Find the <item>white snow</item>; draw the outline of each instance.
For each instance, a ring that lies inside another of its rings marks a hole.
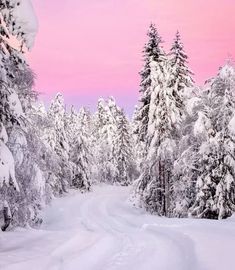
[[[15,175],[15,165],[14,160],[12,154],[7,146],[5,145],[8,141],[8,135],[4,126],[0,121],[0,189],[4,184],[4,183],[9,186],[10,183],[12,183],[17,191],[19,191],[19,187],[16,180]]]
[[[13,232],[0,233],[0,270],[6,270],[63,270],[127,270],[131,269],[140,270],[211,270],[234,269],[235,217],[222,221],[187,219],[169,219],[147,214],[142,210],[133,208],[127,201],[130,192],[130,188],[104,186],[95,188],[93,192],[84,194],[72,193],[67,198],[56,199],[51,206],[46,209],[44,214],[45,222],[40,230],[26,229],[18,229]]]
[[[15,175],[15,169],[14,160],[12,154],[6,145],[0,140],[0,183],[0,188],[2,187],[4,183],[8,186],[12,183],[16,190],[19,191],[19,187],[16,180]]]
[[[228,126],[230,131],[235,134],[235,115],[234,115],[231,120],[229,124],[229,126]]]
[[[31,186],[32,190],[35,190],[38,191],[42,197],[44,193],[45,195],[45,189],[46,181],[44,176],[42,172],[38,166],[39,165],[34,164],[32,171],[32,181]]]
[[[23,115],[24,115],[23,110],[21,104],[21,103],[17,94],[12,88],[11,90],[11,94],[9,96],[9,104],[11,112],[15,117],[19,117]]]
[[[8,141],[8,135],[4,126],[0,121],[0,139],[3,143],[7,143]]]
[[[35,38],[38,30],[38,21],[32,5],[31,0],[21,0],[19,5],[15,8],[14,12],[14,16],[16,19],[16,24],[20,26],[22,30],[25,34],[24,38],[26,42],[26,44],[29,49],[33,47]]]

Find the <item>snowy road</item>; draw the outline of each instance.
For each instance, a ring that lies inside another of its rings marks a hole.
[[[127,202],[129,189],[121,187],[98,187],[94,192],[87,194],[72,194],[65,198],[55,200],[52,205],[45,210],[45,222],[40,230],[27,230],[19,229],[14,232],[0,233],[0,270],[7,270],[127,270],[131,269],[136,270],[229,270],[235,269],[235,265],[233,256],[235,243],[235,218],[225,221],[216,221],[181,219],[169,219],[148,215],[144,211],[132,208]]]

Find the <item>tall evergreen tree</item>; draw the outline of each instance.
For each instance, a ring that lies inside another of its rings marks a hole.
[[[194,83],[193,79],[192,78],[193,73],[192,72],[187,66],[188,62],[188,57],[184,50],[184,47],[182,42],[181,39],[179,31],[177,31],[175,38],[173,43],[168,57],[169,57],[168,65],[169,71],[168,86],[171,90],[175,96],[177,102],[179,107],[182,107],[182,101],[183,97],[186,93],[185,92],[188,88],[193,87]]]
[[[234,128],[231,124],[234,118],[235,112],[235,101],[234,97],[235,79],[235,70],[230,64],[226,64],[220,71],[217,77],[210,81],[208,97],[207,115],[212,127],[208,131],[208,140],[203,143],[200,150],[204,167],[197,180],[197,196],[194,204],[190,210],[190,213],[194,216],[202,218],[217,218],[221,219],[229,216],[235,211],[235,173],[234,169],[235,161],[234,153],[235,145]]]
[[[90,185],[91,187],[90,180],[90,175],[91,177],[90,170],[89,155],[90,153],[82,134],[79,134],[75,140],[71,150],[70,159],[73,163],[73,169],[72,186],[79,189],[83,191],[87,191],[90,190]]]
[[[189,70],[185,67],[180,67],[185,61],[186,57],[183,51],[183,48],[179,40],[179,35],[177,35],[176,43],[172,50],[172,57],[169,66],[169,61],[165,61],[157,62],[155,61],[151,63],[152,71],[152,84],[148,116],[148,122],[146,138],[146,157],[142,172],[137,182],[136,191],[142,206],[144,206],[148,211],[158,213],[159,215],[170,216],[172,215],[171,211],[173,202],[173,177],[172,173],[174,161],[177,157],[177,143],[180,137],[180,129],[185,110],[184,99],[182,93],[182,89],[188,87],[185,81],[185,77],[189,76]]]
[[[172,189],[171,194],[172,198],[171,211],[171,215],[176,216],[187,216],[188,208],[190,207],[195,196],[195,178],[197,174],[198,149],[200,142],[199,138],[193,134],[193,125],[197,118],[197,113],[192,103],[192,102],[200,100],[194,93],[193,88],[194,82],[192,78],[193,74],[188,67],[188,57],[184,50],[184,47],[179,32],[177,31],[176,35],[169,54],[168,55],[168,79],[167,92],[174,96],[175,102],[175,107],[172,107],[171,112],[172,116],[171,117],[176,130],[175,137],[177,147],[174,149],[176,161],[174,163],[174,171],[172,177]],[[188,105],[191,105],[190,112],[188,110]]]
[[[78,113],[74,107],[73,105],[70,109],[69,113],[66,113],[65,118],[65,128],[66,136],[68,139],[68,143],[71,147],[73,145],[75,140],[79,133],[80,126]]]
[[[117,170],[117,174],[115,178],[115,183],[126,186],[132,183],[135,171],[133,159],[133,144],[130,133],[131,129],[128,121],[125,116],[124,111],[120,111],[119,114],[117,121],[117,131],[116,135],[114,139],[114,153],[115,163]]]
[[[0,86],[0,120],[5,128],[9,139],[7,145],[8,155],[5,148],[5,158],[10,157],[10,149],[13,155],[7,161],[10,171],[10,182],[15,183],[15,179],[13,175],[13,170],[17,169],[14,173],[17,179],[17,192],[12,188],[5,185],[0,189],[1,199],[6,200],[5,207],[9,207],[8,214],[14,210],[13,222],[17,225],[24,225],[31,220],[33,220],[33,213],[35,213],[32,208],[36,206],[35,198],[30,197],[30,190],[32,181],[29,182],[26,176],[26,170],[24,178],[20,178],[20,172],[19,161],[27,160],[30,153],[27,139],[30,125],[28,117],[28,106],[32,100],[32,98],[35,94],[32,89],[34,78],[33,74],[26,63],[23,54],[26,49],[32,47],[36,31],[35,25],[32,25],[34,15],[32,11],[30,23],[28,18],[24,16],[24,12],[22,12],[23,3],[20,1],[8,0],[10,1],[1,1],[0,6],[1,17],[0,28],[0,60],[1,71]],[[13,161],[14,156],[15,169],[13,165],[9,166],[9,160]],[[23,144],[26,151],[17,151]],[[12,47],[12,37],[17,41]],[[31,10],[27,4],[23,7],[28,7],[28,15]],[[31,172],[31,180],[35,174]],[[27,194],[25,190],[26,185],[28,189]],[[22,171],[24,166],[20,168]],[[7,228],[4,225],[4,230]]]
[[[182,123],[181,128],[181,138],[178,143],[178,153],[177,158],[174,163],[173,176],[173,193],[172,216],[177,217],[187,217],[189,209],[193,204],[195,200],[196,196],[196,183],[198,175],[200,175],[202,169],[204,165],[201,162],[201,155],[199,151],[201,144],[208,139],[207,135],[207,131],[210,127],[210,122],[205,114],[204,105],[205,96],[199,93],[199,89],[195,89],[197,94],[190,94],[191,98],[187,99],[186,106],[186,115]]]
[[[66,191],[67,187],[70,185],[71,177],[71,168],[69,162],[69,144],[68,139],[66,135],[65,128],[65,122],[66,118],[65,113],[65,107],[63,97],[61,94],[57,94],[55,98],[51,103],[48,114],[49,119],[50,119],[53,124],[53,132],[55,136],[52,138],[55,140],[53,143],[49,143],[55,148],[53,150],[55,151],[59,160],[60,170],[59,175],[59,179],[60,183],[58,183],[58,189],[59,187],[58,193],[62,193]]]
[[[99,176],[100,182],[104,182],[112,184],[114,182],[115,176],[117,173],[117,168],[115,167],[114,150],[114,141],[115,135],[117,131],[117,118],[119,110],[113,98],[109,98],[106,102],[101,98],[98,103],[97,124],[97,157],[98,161],[97,161],[99,169]]]
[[[135,120],[136,126],[134,131],[137,135],[137,146],[141,151],[143,148],[143,144],[146,143],[148,126],[149,122],[149,117],[150,103],[151,95],[155,86],[160,83],[162,78],[156,78],[156,70],[158,70],[158,75],[160,76],[164,73],[163,68],[164,70],[165,58],[165,53],[161,47],[162,43],[162,39],[159,34],[154,24],[151,24],[147,34],[148,38],[148,42],[144,47],[143,54],[144,66],[140,74],[141,78],[140,89],[140,94],[139,105],[135,116]]]

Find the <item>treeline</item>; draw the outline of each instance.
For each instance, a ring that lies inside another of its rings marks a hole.
[[[136,204],[144,208],[149,212],[168,217],[185,217],[190,216],[201,218],[221,219],[231,216],[235,208],[235,86],[235,69],[231,62],[222,67],[216,77],[207,81],[203,89],[196,88],[191,77],[192,73],[187,66],[187,57],[178,31],[169,54],[166,54],[161,46],[162,41],[154,25],[151,25],[148,34],[148,42],[144,48],[144,67],[140,74],[141,78],[140,101],[135,113],[134,121],[135,127],[134,131],[139,159],[140,175],[135,184],[134,191],[132,195]]]
[[[92,115],[87,108],[81,108],[78,112],[72,107],[70,111],[66,111],[62,95],[58,94],[52,102],[48,110],[38,101],[38,94],[34,90],[34,74],[26,62],[24,56],[25,52],[32,47],[36,30],[32,25],[32,17],[23,17],[30,12],[30,5],[22,5],[22,1],[11,0],[7,1],[0,1],[0,11],[1,15],[0,26],[0,150],[0,219],[3,231],[10,226],[36,226],[42,224],[41,211],[53,198],[67,193],[70,188],[75,188],[82,192],[90,191],[93,183],[109,183],[123,185],[129,185],[137,175],[133,154],[133,142],[130,124],[123,111],[116,104],[111,97],[107,101],[99,100],[96,113]],[[24,8],[28,8],[25,14]]]
[[[40,225],[42,221],[40,213],[44,206],[54,198],[67,193],[72,188],[85,192],[91,191],[94,184],[104,183],[120,185],[133,185],[132,199],[134,204],[144,208],[148,211],[162,216],[173,217],[225,218],[231,215],[235,208],[234,184],[235,176],[235,103],[234,98],[235,70],[231,63],[225,64],[216,77],[208,81],[203,89],[195,87],[192,77],[192,73],[187,66],[187,58],[178,32],[169,54],[165,53],[162,47],[162,41],[154,25],[151,25],[148,34],[148,41],[144,48],[144,66],[141,72],[140,99],[135,111],[133,121],[129,120],[113,98],[98,100],[97,111],[93,114],[86,108],[82,108],[78,111],[73,107],[66,112],[62,94],[57,94],[47,110],[38,100],[38,95],[34,90],[34,75],[24,59],[24,48],[33,42],[24,27],[22,21],[13,16],[17,3],[13,1],[1,2],[0,9],[4,17],[4,24],[1,22],[0,55],[0,201],[3,209],[1,218],[5,221],[1,230],[6,230],[8,226],[33,226]],[[23,43],[20,49],[14,49],[9,42],[10,34],[18,38]]]

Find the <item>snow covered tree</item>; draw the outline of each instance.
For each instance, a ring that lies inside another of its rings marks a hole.
[[[30,111],[29,116],[32,124],[29,129],[27,133],[29,151],[33,157],[31,164],[35,162],[40,170],[43,177],[41,177],[41,181],[34,181],[36,185],[35,186],[39,188],[38,191],[42,197],[42,205],[49,202],[53,197],[56,193],[57,188],[54,188],[59,181],[59,176],[60,168],[59,166],[60,162],[59,158],[48,143],[48,132],[53,131],[53,126],[51,122],[48,118],[46,110],[43,103],[38,102],[33,105]],[[38,176],[40,176],[39,170],[34,169]]]
[[[207,112],[207,116],[210,122],[210,128],[208,131],[208,140],[201,145],[200,152],[202,156],[202,162],[204,165],[203,171],[197,180],[197,196],[194,204],[189,211],[191,215],[202,218],[222,219],[232,215],[235,209],[235,174],[234,170],[235,160],[234,154],[235,144],[233,121],[235,113],[235,100],[234,96],[235,80],[235,71],[233,65],[227,64],[222,68],[220,69],[219,73],[215,79],[211,80],[209,86]]]
[[[72,148],[71,153],[70,160],[74,163],[73,170],[72,186],[81,190],[89,191],[91,186],[90,181],[90,170],[91,170],[89,162],[89,151],[86,144],[85,139],[84,141],[83,137],[81,133],[76,139]]]
[[[48,113],[48,117],[53,124],[53,133],[54,135],[52,139],[56,141],[50,143],[53,147],[56,154],[60,161],[59,162],[60,169],[59,176],[59,183],[56,185],[59,189],[55,192],[61,193],[66,192],[67,187],[70,185],[71,177],[71,169],[69,161],[69,144],[68,139],[66,135],[65,128],[65,122],[66,118],[65,113],[65,108],[63,96],[61,94],[57,94],[54,100],[52,100]]]
[[[91,115],[88,109],[82,107],[77,113],[73,106],[70,113],[67,117],[66,126],[65,130],[67,135],[69,139],[70,150],[69,155],[69,161],[71,162],[72,172],[73,172],[71,186],[77,188],[81,190],[90,190],[92,174],[93,160],[91,150],[92,144],[91,146],[92,141],[91,126]]]
[[[168,216],[172,216],[173,194],[173,177],[172,173],[174,162],[177,157],[178,153],[177,145],[181,137],[181,127],[185,114],[185,101],[182,93],[187,87],[192,86],[192,81],[190,77],[191,73],[186,66],[186,57],[178,33],[173,47],[170,60],[166,61],[164,54],[161,54],[161,61],[153,61],[150,63],[151,71],[151,79],[150,96],[148,110],[148,115],[147,132],[145,136],[146,157],[143,162],[142,172],[136,184],[135,190],[141,205],[145,207],[148,211],[156,213],[160,215]]]
[[[187,217],[189,209],[194,203],[196,196],[196,183],[198,175],[199,176],[204,165],[201,162],[201,156],[199,152],[200,147],[203,142],[208,139],[207,136],[207,130],[210,126],[207,118],[204,113],[204,105],[203,105],[205,97],[201,95],[199,89],[195,89],[187,98],[186,105],[185,116],[181,125],[181,138],[178,143],[178,154],[174,163],[173,176],[173,185],[172,200],[173,202],[171,208],[171,216],[176,217]]]
[[[124,111],[120,111],[119,114],[117,121],[117,131],[116,135],[114,139],[114,156],[117,170],[117,174],[115,180],[115,184],[125,185],[125,186],[130,184],[132,183],[135,170],[133,158],[133,141],[132,141],[130,132],[131,130],[129,123],[125,115]]]
[[[173,43],[168,58],[169,56],[168,67],[169,70],[168,75],[169,73],[168,84],[169,90],[170,90],[174,93],[172,93],[175,97],[178,107],[183,107],[182,101],[185,95],[186,95],[185,91],[189,88],[194,86],[194,82],[192,78],[193,73],[190,70],[187,65],[188,63],[188,57],[185,52],[184,49],[183,43],[181,42],[181,38],[179,32],[177,31],[175,39]]]
[[[69,145],[71,146],[74,142],[77,136],[78,136],[80,124],[79,121],[78,113],[74,107],[73,105],[70,109],[69,113],[66,113],[65,123],[65,127],[66,137],[67,135]]]
[[[23,54],[24,51],[31,48],[33,44],[35,35],[37,31],[37,22],[30,1],[17,1],[12,0],[8,1],[0,1],[0,8],[1,17],[0,26],[0,60],[1,72],[0,79],[0,116],[3,127],[5,127],[8,134],[8,138],[7,147],[2,144],[2,154],[1,159],[4,159],[9,168],[9,178],[4,177],[4,186],[0,187],[1,199],[5,200],[4,205],[10,208],[6,211],[9,213],[14,209],[14,221],[18,226],[21,222],[21,218],[15,212],[14,206],[19,205],[17,202],[17,198],[22,200],[25,195],[22,187],[22,183],[19,178],[19,172],[15,156],[17,146],[12,143],[14,140],[14,132],[16,129],[25,135],[28,127],[25,104],[26,98],[29,98],[29,94],[33,93],[32,88],[34,77],[31,71],[28,67],[24,59]],[[19,187],[15,190],[10,187],[7,187],[6,183],[12,181],[16,184],[13,185]],[[13,37],[18,43],[12,44]],[[2,169],[0,172],[0,178],[2,175]],[[24,186],[26,186],[26,181],[23,182]],[[22,214],[26,216],[26,211]]]
[[[137,135],[136,147],[142,151],[147,138],[147,133],[149,122],[149,116],[151,95],[154,89],[157,84],[161,83],[161,79],[160,77],[164,72],[164,67],[166,60],[165,52],[163,50],[161,46],[162,42],[162,39],[158,33],[157,29],[156,29],[155,25],[151,24],[147,35],[148,37],[148,42],[144,47],[143,54],[144,66],[140,74],[141,78],[140,89],[140,96],[138,108],[135,116],[135,120],[136,126],[134,131]],[[158,72],[159,78],[156,78],[156,72]]]
[[[69,146],[67,137],[65,133],[65,108],[63,96],[61,94],[57,94],[54,99],[51,103],[48,113],[49,118],[51,118],[54,124],[56,135],[55,149],[54,149],[58,156],[60,156],[62,159],[67,160],[68,158]]]
[[[79,126],[78,128],[80,133],[82,133],[83,136],[87,138],[86,139],[90,141],[89,144],[93,143],[92,142],[92,135],[93,131],[92,129],[93,121],[91,113],[88,108],[83,107],[79,110],[78,114],[78,118]]]
[[[15,165],[14,160],[12,154],[9,149],[6,145],[8,141],[8,136],[5,128],[3,124],[1,122],[0,124],[0,173],[1,171],[0,178],[0,187],[1,189],[4,185],[8,186],[13,185],[15,189],[15,190],[19,191],[19,187],[15,177]]]
[[[5,47],[10,46],[6,49],[10,49],[11,45],[11,37],[14,37],[19,42],[18,47],[18,51],[22,52],[26,49],[31,49],[34,44],[35,37],[37,32],[38,26],[37,20],[33,9],[31,1],[27,0],[28,1],[20,0],[0,0],[0,11],[2,18],[0,26],[1,28],[1,35],[4,39]],[[3,42],[2,37],[0,42]]]
[[[117,129],[117,115],[118,109],[115,102],[113,98],[110,98],[107,102],[102,99],[100,99],[98,103],[97,122],[96,127],[97,125],[97,161],[99,173],[99,182],[113,183],[115,176],[117,172],[115,165],[114,157],[113,152],[114,154],[114,140]]]

